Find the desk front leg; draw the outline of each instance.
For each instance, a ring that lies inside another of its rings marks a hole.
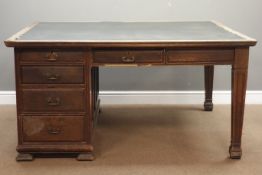
[[[214,65],[206,65],[208,66],[204,66],[205,78],[205,95],[204,110],[207,111],[212,111],[213,109],[212,95],[213,91],[213,85],[214,69]]]
[[[231,144],[229,149],[230,157],[230,158],[235,159],[240,159],[242,154],[241,144],[242,130],[243,126],[244,110],[245,105],[246,87],[247,83],[248,63],[248,55],[249,49],[247,48],[240,48],[235,50],[235,57],[234,62],[232,66],[232,94],[231,115]]]

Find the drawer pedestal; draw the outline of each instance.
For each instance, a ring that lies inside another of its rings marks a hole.
[[[78,160],[94,160],[92,153],[93,149],[92,143],[93,115],[95,108],[91,107],[92,103],[89,99],[97,100],[98,96],[94,96],[95,93],[88,93],[89,91],[94,92],[96,87],[91,87],[91,69],[87,52],[82,49],[63,49],[57,48],[47,49],[27,48],[15,49],[16,61],[16,77],[17,99],[18,127],[18,143],[17,150],[20,154],[16,157],[18,161],[27,160],[33,160],[35,155],[51,155],[63,153],[75,154]]]

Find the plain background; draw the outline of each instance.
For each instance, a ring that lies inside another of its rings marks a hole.
[[[221,22],[232,28],[237,30],[258,40],[262,40],[262,25],[261,21],[262,17],[262,0],[216,0],[199,0],[195,1],[189,0],[75,0],[71,1],[67,0],[24,0],[20,1],[14,0],[0,0],[0,65],[0,91],[10,91],[15,90],[13,49],[5,47],[3,41],[24,27],[36,21],[199,21],[216,20]],[[116,91],[121,90],[137,90],[141,91],[148,90],[202,90],[204,86],[203,81],[203,66],[169,66],[171,67],[129,68],[100,68],[101,90],[112,90]],[[262,81],[260,81],[262,70],[262,58],[261,45],[258,43],[256,47],[251,48],[248,86],[248,90],[262,90]],[[217,66],[215,69],[215,80],[214,85],[215,90],[230,90],[231,67],[227,66]]]

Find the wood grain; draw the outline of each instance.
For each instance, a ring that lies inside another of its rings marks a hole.
[[[83,84],[84,82],[84,67],[82,66],[23,66],[22,65],[21,70],[22,75],[21,80],[23,84]]]
[[[205,77],[205,98],[204,107],[205,111],[212,111],[213,109],[213,103],[212,99],[213,87],[214,71],[214,65],[209,65],[204,67]]]
[[[208,111],[213,109],[212,97],[214,69],[214,65],[232,65],[232,94],[231,125],[231,145],[229,150],[231,158],[241,158],[242,153],[241,144],[245,102],[245,97],[248,67],[249,47],[257,44],[255,40],[230,30],[223,25],[211,25],[229,38],[220,39],[208,32],[197,30],[209,39],[198,39],[204,36],[195,35],[192,39],[186,35],[181,39],[173,40],[155,39],[160,36],[155,35],[147,40],[120,40],[109,41],[105,39],[95,41],[87,40],[42,40],[22,40],[30,35],[26,31],[35,32],[33,27],[20,33],[5,42],[6,46],[15,47],[16,102],[17,106],[18,143],[17,150],[19,154],[16,160],[33,160],[34,153],[78,153],[78,160],[94,160],[92,142],[94,134],[95,125],[99,111],[99,66],[109,65],[132,66],[158,65],[162,66],[179,65],[203,65],[205,70],[205,98],[204,109]],[[181,37],[165,26],[159,26],[166,29],[167,33],[162,31],[161,35],[168,38],[172,36]],[[34,37],[44,37],[36,32]],[[152,33],[160,31],[152,29]],[[65,36],[69,37],[70,31]],[[186,28],[189,32],[192,28]],[[138,28],[134,28],[133,32]]]
[[[59,116],[26,116],[24,117],[23,118],[23,141],[28,142],[59,142],[80,141],[84,141],[84,129],[85,121],[83,116],[65,116],[67,117]]]
[[[244,115],[245,101],[247,82],[248,65],[249,55],[249,49],[247,48],[237,48],[235,51],[235,58],[234,63],[232,66],[232,94],[231,115],[231,144],[229,149],[230,155],[231,158],[236,159],[240,159],[242,155],[241,141],[242,135],[243,123]]]

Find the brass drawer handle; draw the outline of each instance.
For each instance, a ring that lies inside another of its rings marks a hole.
[[[46,76],[47,80],[52,80],[50,81],[58,80],[60,76],[59,74],[53,74],[47,73]]]
[[[57,53],[52,51],[52,53],[51,51],[48,55],[47,53],[47,57],[46,55],[48,61],[57,61],[58,54]]]
[[[130,57],[126,57],[124,56],[121,58],[123,62],[127,63],[131,63],[135,62],[135,57],[134,56]]]
[[[54,98],[52,97],[48,97],[47,100],[47,105],[50,106],[59,106],[61,101],[59,97],[54,97]]]
[[[61,129],[57,128],[48,128],[47,131],[49,134],[56,135],[61,133]]]

